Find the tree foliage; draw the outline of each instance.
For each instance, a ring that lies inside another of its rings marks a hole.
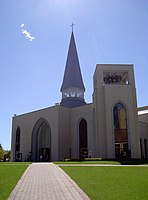
[[[4,150],[1,144],[0,145],[0,163],[2,161],[6,162],[4,161],[10,161],[11,155],[11,151],[9,150]]]
[[[8,161],[10,161],[11,155],[11,151],[10,150],[6,150],[5,152],[4,150],[4,160],[7,161],[6,159],[8,159]]]
[[[4,159],[4,151],[1,144],[0,145],[0,161]]]

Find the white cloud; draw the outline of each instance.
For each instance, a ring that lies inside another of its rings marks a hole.
[[[22,29],[21,33],[22,31],[22,33],[25,37],[27,39],[32,42],[34,39],[35,41],[35,37],[33,36],[31,36],[31,35],[26,29]],[[21,24],[21,28],[24,28],[26,26],[23,24]]]
[[[25,27],[25,25],[23,24],[21,24],[21,27]]]

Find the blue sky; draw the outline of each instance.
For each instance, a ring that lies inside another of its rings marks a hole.
[[[0,90],[1,94],[0,103],[0,142],[4,149],[10,149],[12,118],[15,114],[21,114],[51,106],[60,101],[61,97],[60,89],[63,77],[71,31],[70,23],[74,22],[74,33],[82,72],[84,83],[86,88],[85,97],[86,102],[92,102],[93,83],[92,78],[97,63],[105,63],[134,64],[138,106],[143,106],[148,105],[148,92],[147,88],[148,70],[148,0],[46,0],[42,1],[38,0],[0,0]]]

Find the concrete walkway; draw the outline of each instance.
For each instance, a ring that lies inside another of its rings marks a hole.
[[[10,195],[8,199],[9,200],[90,200],[89,198],[77,185],[66,173],[57,166],[51,163],[32,163],[27,169]]]

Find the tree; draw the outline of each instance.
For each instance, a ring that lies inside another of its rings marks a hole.
[[[4,151],[1,144],[0,145],[0,161],[4,159]]]
[[[11,155],[11,151],[10,150],[6,150],[5,152],[4,150],[4,159],[5,161],[10,161]],[[8,159],[9,160],[7,160],[7,159]]]

